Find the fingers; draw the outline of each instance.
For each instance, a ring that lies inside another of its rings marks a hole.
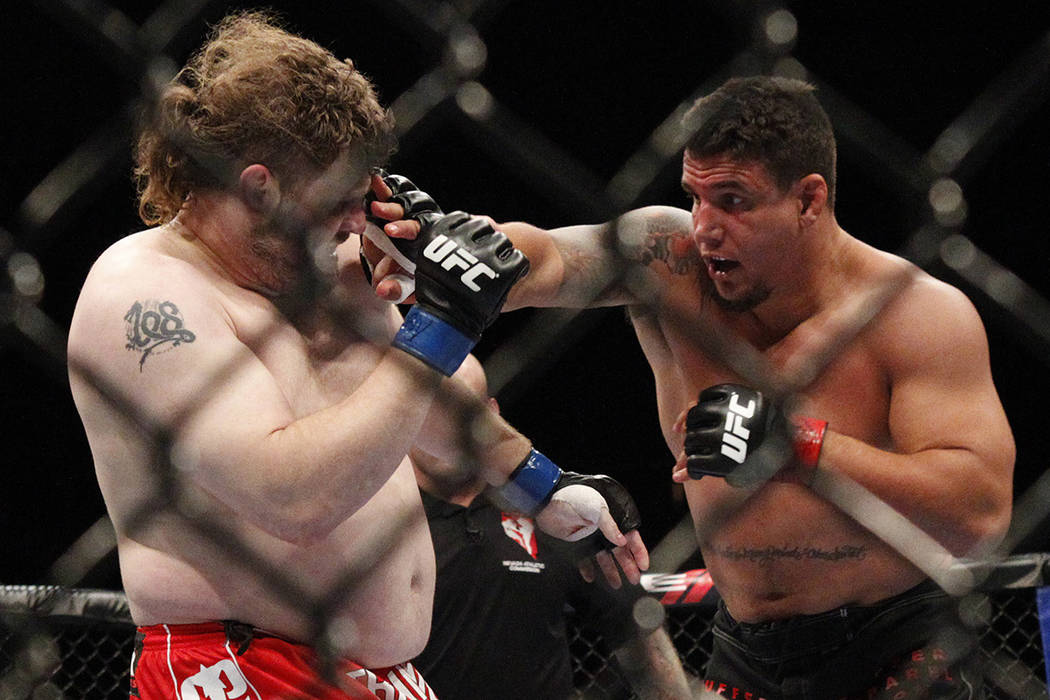
[[[382,227],[384,232],[391,237],[398,238],[415,239],[421,227],[418,221],[403,219],[405,211],[401,204],[386,201],[393,195],[393,191],[378,173],[371,173],[371,188],[376,196],[376,201],[372,201],[366,214],[388,221]]]
[[[372,212],[375,217],[389,221],[383,227],[383,231],[388,235],[395,238],[416,239],[421,229],[420,222],[409,219],[404,219],[404,210],[400,204],[393,202],[385,202],[377,201],[372,204]]]
[[[596,574],[593,559],[584,559],[578,563],[578,569],[583,579],[589,583],[593,583],[596,578]]]
[[[613,549],[611,553],[604,550],[596,554],[594,558],[610,586],[614,588],[619,588],[621,584],[620,570],[629,582],[636,585],[641,581],[641,571],[648,570],[650,563],[648,551],[641,538],[640,533],[635,529],[625,535],[621,535],[623,543]]]
[[[632,530],[626,535],[627,545],[621,550],[615,550],[617,559],[633,584],[640,580],[640,572],[648,570],[650,563],[649,554],[638,530]],[[635,569],[636,578],[632,578],[625,564],[628,560]]]
[[[627,539],[620,531],[614,519],[607,508],[604,504],[598,517],[598,527],[609,542],[619,547],[627,545]]]
[[[672,472],[672,481],[676,483],[683,483],[691,479],[687,470],[687,458],[683,450],[679,455]]]
[[[378,283],[375,289],[376,295],[383,300],[398,304],[415,304],[414,285],[408,286],[406,283],[412,282],[407,276],[401,275],[391,275]]]
[[[373,172],[371,175],[371,188],[379,200],[384,201],[388,199],[394,193],[386,183],[378,172]]]
[[[377,296],[383,300],[395,303],[411,303],[404,298],[404,290],[401,280],[407,280],[409,277],[401,266],[389,256],[384,256],[373,268],[373,288]]]
[[[693,401],[679,414],[672,427],[672,431],[678,433],[684,433],[686,424],[687,417],[689,410],[697,405],[698,401]]]
[[[635,530],[627,534],[627,545],[613,549],[611,557],[607,552],[603,553],[610,559],[610,566],[614,558],[625,578],[631,583],[637,585],[641,579],[641,573],[649,568],[649,557],[647,549],[641,539],[639,533]],[[602,570],[608,581],[610,577],[608,569],[602,566]],[[615,570],[615,565],[610,567]],[[600,559],[599,565],[603,564]]]
[[[619,588],[622,584],[621,578],[626,578],[632,585],[640,584],[642,572],[648,570],[650,563],[648,551],[637,530],[631,530],[624,538],[625,544],[610,550],[603,550],[588,558],[576,563],[583,579],[590,583],[596,579],[595,565],[600,569],[604,578],[612,588]]]
[[[607,551],[604,550],[597,553],[594,558],[597,563],[600,570],[611,588],[615,589],[619,589],[622,584],[620,574],[612,555]]]
[[[360,236],[361,252],[368,260],[373,270],[374,271],[386,254],[370,239],[366,236]]]

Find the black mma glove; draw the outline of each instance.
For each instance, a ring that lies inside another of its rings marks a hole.
[[[543,454],[533,449],[526,458],[511,474],[507,482],[499,490],[500,494],[515,510],[531,516],[537,514],[562,492],[565,500],[571,503],[592,494],[583,494],[578,490],[565,492],[566,487],[581,486],[589,488],[602,498],[610,514],[623,534],[636,529],[640,526],[640,515],[632,498],[623,486],[613,478],[603,475],[588,475],[562,470]],[[588,556],[602,550],[614,547],[599,530],[581,540],[581,547],[587,550],[581,555]]]
[[[552,499],[562,487],[574,484],[592,487],[605,499],[611,515],[622,533],[637,529],[640,525],[640,515],[633,499],[624,487],[616,480],[608,476],[599,474],[589,475],[563,471],[562,476],[551,495]],[[615,545],[607,539],[602,532],[599,530],[578,541],[574,551],[579,560],[589,558],[601,551],[614,549]]]
[[[686,421],[685,450],[689,477],[696,479],[709,475],[723,477],[732,486],[746,486],[768,479],[788,461],[787,451],[791,449],[800,466],[811,469],[816,467],[827,425],[826,421],[799,417],[792,425],[788,424],[782,411],[759,391],[741,385],[721,384],[702,390],[697,404],[688,411]]]
[[[415,220],[420,223],[421,229],[441,218],[444,213],[431,196],[417,187],[412,181],[402,175],[390,174],[380,168],[376,172],[390,189],[392,193],[387,202],[392,202],[400,204],[404,211],[403,218]],[[371,203],[377,200],[375,193],[370,189],[365,198],[365,210],[367,219],[381,229],[388,222],[373,215],[371,209]]]
[[[420,234],[428,226],[440,219],[445,214],[431,196],[417,187],[413,182],[404,176],[388,173],[380,168],[375,171],[392,191],[390,198],[385,201],[400,204],[404,210],[403,218],[417,221],[420,225]],[[404,269],[412,273],[418,250],[419,238],[413,239],[392,238],[381,234],[394,247],[399,255],[392,255]],[[390,222],[372,214],[371,204],[378,200],[371,188],[365,196],[364,207],[367,221],[374,225],[382,232],[384,225]],[[372,277],[372,266],[362,252],[361,255],[362,267],[370,284]],[[380,247],[385,248],[380,241],[372,240]],[[407,266],[406,261],[413,264]]]
[[[425,227],[418,237],[419,251],[416,267],[416,303],[408,313],[392,344],[413,355],[450,377],[479,339],[483,330],[498,317],[510,289],[529,269],[528,259],[510,243],[508,238],[482,217],[473,217],[463,212],[454,212]]]

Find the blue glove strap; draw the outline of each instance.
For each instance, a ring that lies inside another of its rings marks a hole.
[[[533,449],[525,460],[517,468],[508,482],[500,488],[501,495],[517,510],[528,515],[532,515],[539,511],[548,501],[563,471],[543,454]]]
[[[458,368],[477,342],[443,320],[416,305],[410,309],[391,345],[416,357],[447,376],[451,376]]]

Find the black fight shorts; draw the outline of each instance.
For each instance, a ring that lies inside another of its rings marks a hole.
[[[721,602],[714,618],[714,643],[703,686],[710,695],[743,700],[915,700],[926,699],[977,700],[984,698],[978,663],[977,635],[959,621],[956,602],[929,580],[905,592],[870,606],[848,606],[817,614],[752,624],[735,621]]]

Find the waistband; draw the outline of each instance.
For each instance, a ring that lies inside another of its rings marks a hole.
[[[178,624],[160,624],[137,627],[138,637],[144,649],[158,649],[200,645],[209,643],[222,644],[228,642],[238,647],[238,653],[242,653],[253,640],[270,637],[278,639],[288,644],[306,649],[306,645],[300,643],[235,620],[222,620],[198,623]]]
[[[795,616],[778,620],[750,623],[735,621],[721,600],[716,616],[715,634],[740,647],[752,658],[762,661],[771,661],[792,659],[833,650],[855,639],[860,633],[876,626],[891,625],[903,635],[908,632],[902,623],[918,616],[923,620],[931,619],[929,624],[921,623],[915,631],[919,637],[954,610],[954,601],[935,583],[927,579],[911,589],[871,605],[844,606],[816,614]]]

